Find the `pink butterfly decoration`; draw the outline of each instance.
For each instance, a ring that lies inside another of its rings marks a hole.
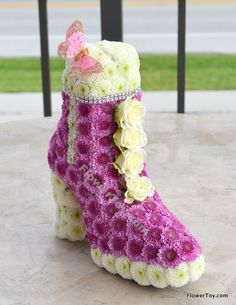
[[[66,33],[66,40],[58,45],[58,55],[65,59],[75,59],[75,61],[71,68],[71,72],[75,72],[77,69],[83,73],[99,73],[103,70],[101,65],[96,59],[89,55],[89,51],[85,46],[83,28],[81,22],[77,20],[70,26]]]

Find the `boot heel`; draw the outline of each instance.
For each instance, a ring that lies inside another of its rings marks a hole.
[[[79,203],[71,191],[67,189],[65,184],[59,177],[52,173],[51,179],[53,191],[53,195],[56,205],[55,233],[57,237],[63,239],[67,239],[71,241],[82,241],[86,237],[86,233],[83,218],[82,211],[80,207]]]

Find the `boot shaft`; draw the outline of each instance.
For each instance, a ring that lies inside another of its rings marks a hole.
[[[102,70],[100,73],[84,73],[77,69],[72,69],[75,63],[75,59],[67,59],[65,68],[62,78],[63,87],[62,96],[63,101],[62,108],[62,114],[57,126],[57,128],[50,142],[48,157],[50,167],[58,173],[63,178],[67,164],[76,164],[77,166],[92,159],[98,159],[98,162],[103,165],[113,160],[117,150],[115,146],[111,149],[107,147],[112,144],[112,136],[116,130],[117,126],[114,122],[114,112],[115,106],[129,96],[135,96],[139,101],[141,97],[140,84],[139,59],[136,51],[132,46],[125,43],[117,42],[102,41],[96,44],[87,44],[86,47],[89,53],[94,58],[101,64]]]

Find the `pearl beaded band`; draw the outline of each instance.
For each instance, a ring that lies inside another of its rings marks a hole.
[[[124,92],[123,92],[119,94],[112,94],[105,96],[99,97],[95,97],[87,96],[89,97],[80,96],[70,92],[67,86],[64,85],[63,88],[63,92],[70,96],[72,98],[76,100],[76,102],[79,102],[91,104],[99,104],[114,101],[122,100],[129,96],[133,97],[134,96],[142,89],[138,88],[135,90]]]

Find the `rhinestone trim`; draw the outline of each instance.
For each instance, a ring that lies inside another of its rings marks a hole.
[[[135,95],[142,89],[138,88],[135,90],[131,91],[123,92],[119,94],[111,94],[106,96],[100,97],[88,97],[80,96],[70,92],[67,86],[64,86],[63,88],[63,92],[68,95],[72,98],[76,100],[76,102],[79,102],[91,104],[100,104],[115,101],[122,100],[130,96],[131,97],[135,96]]]

